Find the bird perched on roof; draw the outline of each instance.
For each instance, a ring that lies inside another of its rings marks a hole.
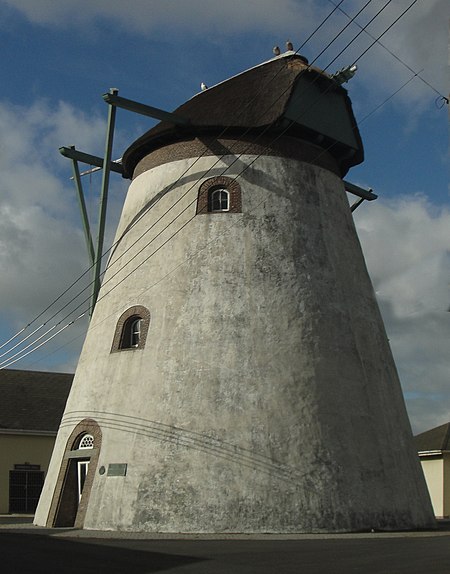
[[[204,91],[208,89],[208,86],[204,83],[202,82],[200,86],[202,91]]]
[[[274,55],[278,56],[279,54],[280,56],[281,51],[279,47],[278,46],[274,46],[273,51]]]
[[[292,51],[293,49],[293,45],[291,41],[287,41],[286,44],[286,50],[288,51]]]

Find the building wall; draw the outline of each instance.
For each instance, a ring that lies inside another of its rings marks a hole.
[[[450,517],[450,453],[444,451],[443,456],[443,516]]]
[[[445,452],[438,456],[422,456],[420,460],[426,481],[436,518],[446,518],[450,517],[450,453]]]
[[[14,465],[27,463],[35,465],[40,465],[42,471],[47,472],[55,440],[55,437],[28,435],[0,434],[0,514],[9,513],[9,471],[14,470]]]
[[[36,524],[46,524],[70,433],[82,419],[94,419],[102,429],[102,444],[84,523],[85,528],[185,532],[303,532],[409,528],[430,525],[433,519],[393,360],[355,230],[341,178],[329,171],[305,162],[284,158],[229,155],[219,161],[214,157],[180,160],[156,167],[139,175],[130,186],[116,239],[121,239],[113,252],[82,352],[36,517]],[[242,189],[242,213],[196,215],[196,201],[200,184],[209,177],[224,174],[237,179]],[[145,348],[111,353],[117,323],[127,308],[142,304],[150,311],[150,323]],[[107,471],[111,464],[127,464],[127,475],[113,476]],[[126,259],[117,258],[127,250]]]
[[[431,500],[434,512],[436,517],[444,517],[444,462],[441,456],[437,457],[421,457],[421,463]]]

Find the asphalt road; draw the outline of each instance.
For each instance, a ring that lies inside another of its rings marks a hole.
[[[35,533],[31,530],[11,527],[0,529],[0,570],[2,574],[145,574],[158,572],[183,574],[187,573],[204,574],[286,574],[352,574],[450,574],[450,533],[446,532],[387,536],[375,533],[371,536],[352,535],[328,538],[307,537],[293,540],[268,539],[229,539],[223,540],[175,539],[135,539],[129,533],[117,539],[118,534],[111,533],[98,538],[95,533],[80,536],[75,532],[60,532],[53,530]]]

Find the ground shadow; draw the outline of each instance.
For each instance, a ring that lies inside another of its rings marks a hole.
[[[95,544],[94,540],[89,540],[88,544],[78,541],[61,539],[35,534],[26,534],[0,533],[1,563],[1,571],[5,573],[38,574],[60,573],[69,574],[104,574],[144,574],[158,572],[205,560],[204,558],[159,552],[120,548]]]

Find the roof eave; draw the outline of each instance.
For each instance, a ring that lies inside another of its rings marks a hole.
[[[0,435],[8,435],[31,436],[53,437],[57,437],[57,431],[43,430],[19,429],[12,429],[8,428],[6,429],[0,429]]]

